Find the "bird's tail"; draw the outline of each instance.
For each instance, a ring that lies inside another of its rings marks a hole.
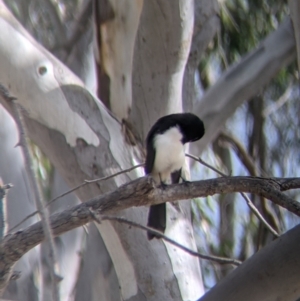
[[[164,232],[166,228],[166,204],[164,203],[162,204],[154,205],[150,206],[150,208],[148,216],[148,222],[147,226],[155,229],[164,233]],[[178,183],[180,182],[181,174],[181,169],[177,171],[176,171],[171,174],[171,180],[172,184]],[[149,240],[153,239],[154,238],[160,238],[160,237],[156,235],[149,232],[147,234]]]
[[[155,229],[164,233],[166,226],[166,204],[164,203],[162,204],[154,205],[150,206],[150,208],[148,216],[148,222],[147,226]],[[154,238],[161,238],[149,232],[147,234],[149,240],[153,239]]]

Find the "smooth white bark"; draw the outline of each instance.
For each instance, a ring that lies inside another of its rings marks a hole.
[[[136,33],[138,28],[140,16],[144,0],[126,0],[122,1],[114,0],[109,2],[114,13],[114,18],[102,23],[100,27],[101,35],[100,64],[102,64],[104,70],[109,77],[110,81],[109,94],[109,103],[111,111],[121,120],[123,119],[127,119],[130,113],[132,104],[132,68]]]
[[[159,117],[169,114],[183,111],[182,95],[183,91],[183,79],[187,61],[190,53],[190,49],[194,28],[194,1],[186,0],[167,1],[161,0],[159,1],[144,1],[144,6],[141,15],[135,46],[133,74],[133,104],[130,119],[140,136],[144,140],[150,128]],[[194,300],[204,293],[204,289],[202,285],[202,278],[198,260],[190,257],[172,246],[161,241],[154,241],[150,244],[154,252],[160,256],[158,263],[150,267],[151,273],[156,279],[152,280],[155,294],[163,300],[167,300],[169,292],[161,283],[161,279],[169,283],[175,300]],[[180,243],[196,248],[193,235],[190,206],[189,202],[177,204],[167,204],[167,225],[166,234],[171,236]],[[171,269],[172,273],[166,273],[166,269]],[[165,264],[159,264],[161,260]],[[205,7],[206,0],[203,4]]]

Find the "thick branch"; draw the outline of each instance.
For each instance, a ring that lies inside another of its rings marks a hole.
[[[269,179],[249,177],[240,177],[222,178],[172,185],[162,189],[155,187],[150,177],[144,177],[131,182],[120,187],[114,191],[103,195],[98,196],[86,202],[51,216],[51,226],[53,230],[53,234],[56,236],[92,221],[91,210],[96,212],[101,215],[115,212],[135,206],[146,206],[152,204],[157,204],[165,202],[169,202],[198,197],[203,197],[220,193],[244,192],[249,193],[253,193],[264,196],[277,204],[300,216],[300,204],[282,193],[281,190],[287,187],[282,183],[293,183],[292,188],[300,188],[300,178],[286,179]],[[0,258],[5,258],[5,261],[0,260],[0,271],[13,264],[24,254],[39,243],[44,240],[41,221],[24,230],[6,236],[3,242],[0,246]]]
[[[266,246],[246,261],[221,281],[201,298],[197,301],[238,301],[236,300],[251,301],[255,300],[264,301],[272,301],[277,300],[292,301],[299,300],[300,292],[299,282],[300,280],[299,270],[300,266],[299,253],[300,243],[299,239],[300,229],[300,224]]]

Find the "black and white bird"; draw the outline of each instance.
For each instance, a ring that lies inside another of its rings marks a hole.
[[[191,113],[180,113],[165,116],[157,120],[148,133],[146,140],[146,150],[147,150],[145,166],[145,173],[151,175],[157,184],[165,185],[170,178],[173,183],[178,183],[181,176],[181,170],[185,161],[185,155],[184,144],[198,140],[203,137],[205,132],[204,125],[200,118]],[[148,226],[161,231],[164,232],[166,225],[166,204],[151,205],[148,217]],[[148,239],[152,239],[156,236],[148,232]]]

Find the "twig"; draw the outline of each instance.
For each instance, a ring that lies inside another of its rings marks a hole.
[[[264,170],[257,166],[251,157],[247,152],[241,143],[235,138],[231,135],[228,134],[224,132],[221,132],[218,138],[224,141],[229,143],[235,152],[237,156],[241,161],[244,165],[248,171],[250,175],[254,176],[263,175],[264,177],[268,177],[268,175]],[[253,213],[258,217],[258,215],[259,211],[251,201],[249,203],[249,199],[248,197],[245,199],[249,207],[252,208]],[[272,215],[274,214],[268,210],[264,201],[263,201],[262,205],[271,217],[273,221],[276,220],[276,217]],[[271,231],[271,229],[268,229],[273,233],[276,237],[276,234]]]
[[[3,184],[1,177],[0,178],[0,242],[7,233],[7,209],[6,211],[7,205],[6,199],[7,191],[13,186],[10,184]]]
[[[86,181],[89,185],[89,183],[93,183],[109,179],[122,174],[133,170],[134,169],[144,166],[144,163],[143,163],[136,165],[124,170],[122,170],[118,172],[111,175],[96,179],[90,180],[85,180],[85,183]]]
[[[232,264],[237,266],[241,264],[242,262],[238,260],[234,259],[221,257],[210,255],[205,255],[198,252],[192,250],[182,245],[166,236],[161,232],[156,230],[128,220],[122,217],[110,216],[105,215],[100,217],[97,214],[97,213],[89,208],[90,211],[93,219],[97,222],[100,223],[104,220],[109,220],[116,221],[120,223],[126,224],[130,226],[138,228],[144,230],[153,234],[157,237],[161,238],[170,243],[181,249],[191,255],[194,256],[198,257],[202,259],[209,260],[217,262],[221,264]]]
[[[279,237],[281,237],[280,236],[275,229],[272,228],[272,227],[265,219],[260,213],[253,203],[245,193],[241,192],[240,193],[241,195],[245,200],[250,209],[257,217],[269,230],[274,236]],[[224,177],[229,177],[209,164],[205,162],[199,157],[194,156],[189,154],[186,154],[186,156],[195,160],[207,167],[211,169],[220,175]]]
[[[237,156],[244,165],[248,171],[251,176],[257,176],[259,175],[257,171],[258,168],[253,160],[248,154],[247,152],[238,140],[224,132],[221,132],[218,137],[221,140],[230,144],[232,148],[235,152]],[[261,174],[264,174],[264,171],[260,170]]]
[[[20,221],[20,222],[10,229],[9,229],[8,233],[10,233],[17,228],[22,224],[32,217],[39,213],[39,211],[35,211],[25,217],[24,219]]]
[[[125,173],[128,172],[129,172],[144,165],[143,163],[136,165],[126,169],[120,171],[111,175],[105,176],[97,179],[89,180],[84,180],[84,182],[71,189],[60,195],[56,197],[47,203],[47,207],[48,206],[59,199],[89,184],[104,181],[112,178]]]
[[[58,283],[57,263],[54,244],[54,240],[51,229],[49,219],[48,212],[43,205],[42,198],[37,181],[36,180],[34,171],[32,163],[32,159],[27,141],[25,130],[25,126],[23,121],[19,105],[14,98],[11,102],[12,109],[14,113],[14,117],[19,133],[20,137],[19,144],[22,148],[24,157],[26,171],[30,182],[34,197],[36,205],[42,221],[43,229],[45,236],[46,240],[49,244],[49,269],[52,281],[52,296],[53,300],[60,301]]]
[[[275,112],[285,104],[290,99],[293,89],[294,86],[292,81],[291,80],[287,88],[284,93],[280,96],[278,100],[273,103],[265,108],[262,113],[265,118],[269,116],[271,114]]]
[[[47,203],[46,207],[53,203],[59,199],[87,185],[92,183],[104,181],[122,174],[128,172],[129,172],[144,165],[143,163],[136,165],[126,169],[120,171],[111,175],[96,179],[92,180],[85,180],[84,182],[69,190],[54,198],[48,202]],[[8,232],[11,232],[22,224],[26,221],[33,216],[39,212],[37,210],[26,217],[16,225],[9,230]]]

